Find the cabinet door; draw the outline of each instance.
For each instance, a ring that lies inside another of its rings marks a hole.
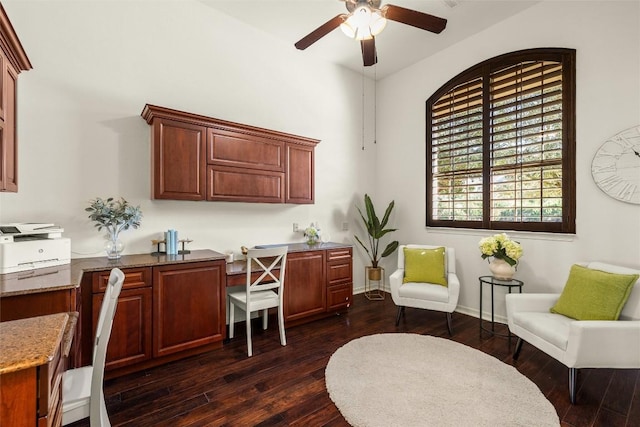
[[[293,144],[287,144],[287,164],[286,203],[305,204],[314,204],[314,148],[308,146]]]
[[[220,341],[224,339],[225,305],[223,290],[226,270],[224,261],[213,261],[161,266],[153,268],[154,309],[153,313],[154,325],[153,351],[154,357],[162,356]]]
[[[17,164],[16,117],[16,96],[17,78],[18,74],[12,65],[2,56],[2,71],[2,110],[3,120],[0,126],[0,191],[17,192]]]
[[[207,169],[208,179],[208,192],[207,199],[211,201],[236,201],[270,203],[282,203],[284,199],[284,173],[273,171],[228,167],[212,165],[208,165]]]
[[[210,164],[223,166],[283,172],[285,159],[284,142],[272,139],[262,138],[241,132],[234,132],[226,131],[215,128],[208,128],[207,150],[207,163]]]
[[[151,287],[122,290],[119,296],[113,323],[111,335],[107,349],[106,364],[105,369],[109,370],[142,362],[151,358],[151,326],[152,292]],[[93,297],[92,307],[93,305],[92,342],[94,341],[100,309],[104,295],[103,293],[95,293]]]
[[[306,252],[288,253],[285,275],[284,294],[284,313],[286,321],[292,321],[313,315],[322,313],[326,311],[325,255],[325,251],[310,251]]]
[[[345,248],[343,249],[335,249],[327,251],[327,297],[328,301],[327,306],[327,310],[333,310],[347,308],[351,305],[353,295],[352,248]]]
[[[205,200],[206,164],[206,131],[204,127],[178,121],[163,119],[155,119],[153,125],[154,129],[152,145],[153,171],[153,197],[157,199],[198,200]]]

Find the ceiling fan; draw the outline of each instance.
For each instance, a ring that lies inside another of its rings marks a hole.
[[[340,27],[346,35],[360,41],[364,66],[370,66],[377,63],[377,55],[375,45],[375,37],[385,28],[387,20],[391,20],[409,25],[435,33],[441,33],[445,28],[448,20],[421,12],[389,4],[380,7],[381,0],[340,0],[344,2],[349,13],[337,15],[295,43],[295,47],[302,51],[335,29]]]

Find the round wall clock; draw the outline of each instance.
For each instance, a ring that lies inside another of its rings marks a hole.
[[[597,151],[593,159],[591,168],[593,179],[601,190],[613,198],[627,203],[640,204],[640,126],[636,126],[619,133],[605,141]]]

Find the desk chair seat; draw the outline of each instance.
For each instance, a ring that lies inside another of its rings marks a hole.
[[[110,427],[109,420],[104,399],[103,389],[104,369],[106,358],[106,353],[118,300],[125,276],[121,270],[114,268],[110,274],[100,310],[94,344],[92,365],[65,371],[63,375],[62,408],[62,425],[67,425],[90,416],[90,423],[92,427]]]
[[[251,312],[263,311],[263,329],[266,330],[268,325],[268,309],[277,307],[280,338],[282,347],[286,345],[286,339],[284,325],[283,302],[285,272],[287,253],[288,248],[285,246],[275,248],[263,249],[249,249],[247,256],[247,267],[246,286],[244,291],[232,292],[228,294],[229,302],[229,338],[234,338],[235,307],[242,309],[245,313],[248,357],[252,357],[251,322]],[[259,277],[253,281],[252,276],[257,267]]]

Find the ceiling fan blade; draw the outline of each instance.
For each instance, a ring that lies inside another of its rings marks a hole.
[[[341,23],[343,23],[346,18],[346,14],[340,14],[325,23],[294,44],[297,49],[303,50],[305,49],[326,35],[330,32],[339,27]]]
[[[388,4],[382,8],[387,19],[413,26],[425,30],[435,33],[440,33],[445,29],[447,20],[436,16],[413,10]]]
[[[375,45],[375,37],[367,40],[361,40],[361,46],[363,58],[363,62],[364,66],[371,66],[377,63],[377,57]]]

